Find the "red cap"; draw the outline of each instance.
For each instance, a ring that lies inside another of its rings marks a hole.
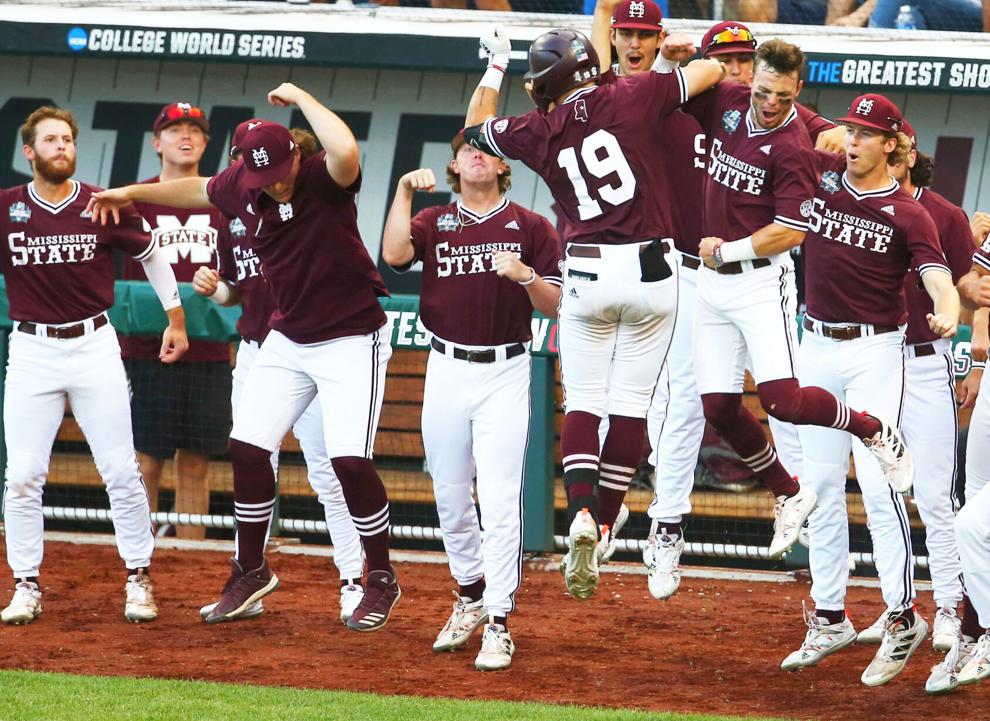
[[[755,54],[757,44],[753,33],[744,25],[738,22],[724,21],[715,25],[707,31],[703,37],[700,48],[702,57],[706,58],[724,54],[747,53]]]
[[[246,174],[248,188],[259,188],[275,184],[285,178],[289,173],[292,167],[295,144],[288,129],[277,123],[266,121],[262,121],[247,130],[239,147],[241,151]]]
[[[233,133],[229,153],[232,156],[238,153],[248,131],[264,121],[257,118],[252,118],[241,123],[236,127]]]
[[[203,109],[186,102],[176,102],[164,106],[157,115],[153,125],[153,132],[156,134],[166,127],[180,121],[187,120],[199,126],[205,133],[209,133],[209,122]]]
[[[909,137],[911,141],[911,150],[917,150],[917,136],[915,130],[908,120],[904,118],[900,131]]]
[[[614,8],[610,24],[612,28],[624,28],[650,30],[659,32],[663,30],[661,9],[653,0],[625,0]]]
[[[846,116],[836,119],[837,123],[858,125],[875,129],[890,133],[902,132],[905,121],[898,107],[890,100],[880,94],[864,94],[854,99],[847,112]]]

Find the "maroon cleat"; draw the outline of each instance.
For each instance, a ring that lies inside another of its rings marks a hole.
[[[279,584],[279,579],[271,570],[266,561],[257,569],[245,572],[236,559],[231,559],[232,568],[231,573],[222,591],[222,597],[205,619],[207,623],[211,624],[237,620],[242,617],[251,617],[244,613],[265,596],[276,590]]]
[[[347,623],[349,629],[362,632],[368,632],[377,630],[383,627],[389,619],[392,610],[401,597],[401,590],[399,586],[393,569],[392,571],[377,570],[369,572],[364,596],[361,602],[354,611]]]

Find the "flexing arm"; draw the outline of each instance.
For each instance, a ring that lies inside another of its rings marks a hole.
[[[120,220],[119,210],[135,202],[143,202],[180,208],[200,209],[213,207],[207,194],[207,184],[210,179],[202,177],[191,177],[155,183],[144,183],[106,190],[93,194],[87,206],[87,211],[91,213],[93,222],[99,221],[102,225],[106,225],[108,217],[112,216],[115,223],[119,224]]]
[[[990,273],[975,265],[972,270],[960,279],[957,287],[962,302],[967,308],[975,309],[990,307]]]
[[[748,237],[728,242],[720,238],[712,237],[702,238],[699,250],[700,256],[708,267],[715,268],[725,263],[742,260],[751,260],[763,257],[770,257],[790,250],[803,242],[805,231],[796,230],[776,223],[772,223],[758,230]]]
[[[342,188],[348,188],[357,180],[360,170],[360,152],[356,139],[346,123],[307,92],[290,83],[284,83],[267,95],[271,105],[284,107],[297,104],[325,150],[327,171],[333,180]]]
[[[922,271],[921,278],[926,290],[934,303],[934,313],[926,316],[932,331],[944,338],[950,338],[955,336],[960,314],[960,299],[950,274],[941,270],[930,269]]]
[[[408,265],[414,260],[415,250],[411,237],[411,210],[414,193],[418,190],[429,192],[434,192],[436,184],[435,176],[431,169],[418,169],[406,174],[400,178],[393,201],[386,220],[382,244],[382,258],[391,267],[402,268]]]
[[[687,95],[690,99],[715,86],[723,77],[725,70],[724,66],[715,59],[701,59],[692,61],[682,69],[687,87]]]

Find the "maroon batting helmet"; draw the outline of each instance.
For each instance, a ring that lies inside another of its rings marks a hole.
[[[536,104],[543,109],[569,91],[592,80],[597,82],[600,76],[598,55],[585,35],[573,29],[556,29],[539,36],[533,43],[529,51],[529,70],[525,75],[526,80],[532,81],[531,96]]]

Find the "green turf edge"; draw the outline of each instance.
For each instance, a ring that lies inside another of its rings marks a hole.
[[[337,721],[353,721],[394,719],[404,721],[485,721],[492,719],[511,721],[558,721],[566,718],[587,721],[740,721],[776,721],[767,718],[666,713],[499,701],[468,701],[424,697],[386,696],[360,693],[224,684],[196,681],[89,676],[8,670],[0,672],[0,721]]]

